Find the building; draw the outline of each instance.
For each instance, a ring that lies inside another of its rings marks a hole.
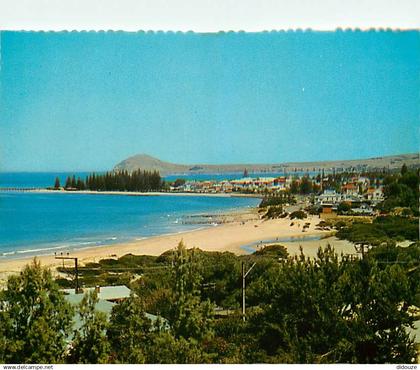
[[[374,203],[378,203],[384,200],[383,188],[381,187],[377,187],[379,188],[369,188],[365,194],[366,201],[367,200],[368,200]]]
[[[109,320],[112,310],[112,309],[117,303],[129,298],[132,292],[129,288],[123,285],[118,286],[106,286],[102,287],[98,286],[93,288],[83,288],[83,292],[76,293],[75,289],[63,289],[61,290],[64,294],[66,301],[76,308],[82,301],[86,292],[96,291],[98,295],[98,301],[95,305],[95,310],[104,313]],[[169,325],[166,319],[160,318],[157,316],[149,313],[145,313],[145,316],[151,321],[152,325],[159,323],[164,330],[169,330]],[[75,313],[73,329],[79,329],[82,324],[79,314]]]
[[[359,187],[357,184],[353,183],[348,183],[344,185],[341,188],[342,193],[348,195],[358,195],[359,191]]]
[[[324,192],[315,198],[315,204],[321,206],[328,205],[335,206],[342,202],[344,198],[342,194],[338,193],[334,190],[325,189]]]
[[[279,178],[275,178],[273,184],[273,190],[283,191],[287,189],[287,179],[284,177],[277,177]]]
[[[93,288],[84,288],[82,293],[90,292],[95,290],[98,295],[98,299],[101,300],[116,303],[121,301],[130,297],[131,290],[124,285],[118,286],[108,286],[102,287],[98,286]],[[69,297],[74,296],[83,296],[83,294],[75,294],[75,289],[63,289],[64,294]],[[73,297],[69,299],[74,299]]]

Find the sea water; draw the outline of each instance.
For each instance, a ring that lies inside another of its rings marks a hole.
[[[220,214],[236,209],[256,206],[261,200],[254,198],[217,197],[168,195],[152,196],[107,195],[68,193],[34,193],[0,192],[0,259],[38,255],[117,243],[165,234],[176,233],[198,228],[204,226],[187,224],[182,221],[188,216],[203,214]]]

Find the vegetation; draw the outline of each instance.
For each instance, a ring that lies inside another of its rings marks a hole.
[[[264,219],[273,219],[285,217],[288,216],[286,215],[288,214],[283,212],[283,208],[280,204],[279,206],[272,206],[268,207],[267,211],[263,216]]]
[[[347,202],[342,202],[338,205],[337,209],[337,213],[341,215],[342,214],[349,214],[347,213],[351,212],[351,205]]]
[[[54,281],[50,271],[41,267],[39,262],[34,260],[32,264],[26,266],[19,275],[12,276],[8,279],[7,288],[0,293],[0,362],[7,363],[61,363],[65,360],[66,339],[71,333],[71,324],[73,313],[71,306],[66,302],[57,285]]]
[[[259,208],[263,208],[273,206],[281,206],[287,203],[289,204],[293,204],[296,202],[294,198],[289,191],[285,193],[276,194],[269,196],[265,196],[262,200],[259,205]]]
[[[293,194],[299,194],[306,195],[314,193],[318,193],[320,190],[320,186],[315,183],[314,179],[311,179],[308,175],[304,175],[299,181],[299,179],[295,179],[293,180],[290,188],[290,192]]]
[[[399,362],[406,363],[413,362],[415,357],[414,345],[406,333],[404,325],[409,325],[412,320],[406,306],[401,309],[401,302],[408,304],[413,303],[413,297],[410,293],[407,274],[400,265],[387,265],[381,268],[373,258],[355,261],[345,259],[341,262],[331,249],[319,250],[317,261],[310,261],[302,256],[289,260],[272,271],[272,286],[261,311],[255,314],[250,321],[251,328],[257,333],[254,347],[267,362],[312,363],[364,363]]]
[[[186,182],[186,180],[182,178],[180,178],[176,179],[173,183],[174,188],[175,187],[179,187],[184,185]]]
[[[304,211],[300,210],[296,211],[295,211],[290,214],[290,219],[304,219],[308,216],[307,215]]]
[[[255,254],[257,256],[269,256],[277,258],[287,258],[288,254],[287,250],[284,246],[276,244],[271,244],[273,245],[268,245],[256,251]]]
[[[366,243],[372,245],[378,245],[391,239],[402,241],[403,240],[419,241],[419,232],[418,219],[414,218],[409,218],[398,216],[381,216],[374,219],[372,223],[366,223],[356,222],[341,228],[335,235],[341,239],[346,239],[355,243]]]
[[[283,205],[288,204],[294,204],[296,201],[290,192],[276,194],[269,196],[265,196],[262,200],[259,205],[260,210],[266,212],[263,214],[263,218],[268,219],[273,219],[282,217],[286,217],[288,215],[283,210]]]
[[[59,189],[61,185],[60,186],[60,182],[59,177],[56,177],[54,185],[54,189]]]
[[[144,171],[138,170],[130,173],[126,171],[116,172],[107,172],[104,174],[100,174],[92,173],[84,180],[78,177],[76,181],[75,175],[67,177],[65,185],[65,190],[83,190],[106,191],[139,191],[143,192],[152,191],[158,191],[163,189],[165,185],[158,172],[154,171]]]
[[[302,255],[290,258],[282,245],[268,245],[250,255],[236,256],[231,253],[209,252],[186,248],[181,241],[177,248],[157,257],[128,255],[120,258],[103,260],[82,269],[81,283],[96,285],[103,274],[110,273],[123,276],[130,270],[129,286],[135,294],[114,306],[109,319],[95,310],[96,294],[86,295],[76,310],[83,324],[71,330],[72,311],[48,271],[35,264],[26,268],[20,276],[9,278],[8,289],[0,293],[2,304],[0,334],[0,362],[137,363],[412,363],[416,361],[415,345],[405,329],[414,323],[409,308],[420,303],[420,243],[416,242],[407,248],[400,248],[388,238],[387,243],[373,248],[360,259],[339,257],[331,247],[319,250],[317,259],[309,259]],[[246,299],[247,303],[246,322],[241,315],[241,263],[247,266],[256,263],[247,279]],[[146,312],[163,317],[152,324]],[[96,271],[96,275],[87,274],[89,268]],[[164,317],[169,325],[162,325]]]
[[[406,207],[413,215],[418,216],[419,214],[419,170],[415,171],[409,171],[406,166],[402,166],[400,174],[389,175],[383,179],[385,200],[379,205],[379,209],[386,212],[390,212],[397,207]]]
[[[78,308],[78,313],[82,323],[81,328],[75,331],[75,335],[72,344],[69,359],[70,363],[90,364],[91,363],[106,363],[108,359],[108,355],[110,351],[109,341],[107,341],[105,332],[108,326],[107,319],[105,314],[96,310],[95,306],[98,301],[96,290],[85,295]]]

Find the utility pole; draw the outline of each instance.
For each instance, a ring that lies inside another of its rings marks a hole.
[[[63,264],[64,264],[64,260],[74,260],[75,266],[75,281],[76,285],[75,289],[75,293],[78,294],[79,290],[78,270],[78,258],[76,257],[62,256],[57,256],[55,252],[55,259],[59,259],[63,260]]]
[[[246,319],[245,314],[245,297],[246,281],[246,277],[250,272],[256,264],[257,263],[253,263],[253,265],[249,268],[247,272],[245,274],[245,264],[246,263],[242,262],[242,313],[243,321],[245,322]]]

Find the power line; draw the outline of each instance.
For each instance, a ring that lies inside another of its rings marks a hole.
[[[245,314],[245,302],[246,284],[246,278],[256,264],[256,262],[255,261],[251,267],[250,267],[246,273],[245,272],[245,264],[246,263],[242,262],[242,311],[243,321],[247,320],[246,319]]]

